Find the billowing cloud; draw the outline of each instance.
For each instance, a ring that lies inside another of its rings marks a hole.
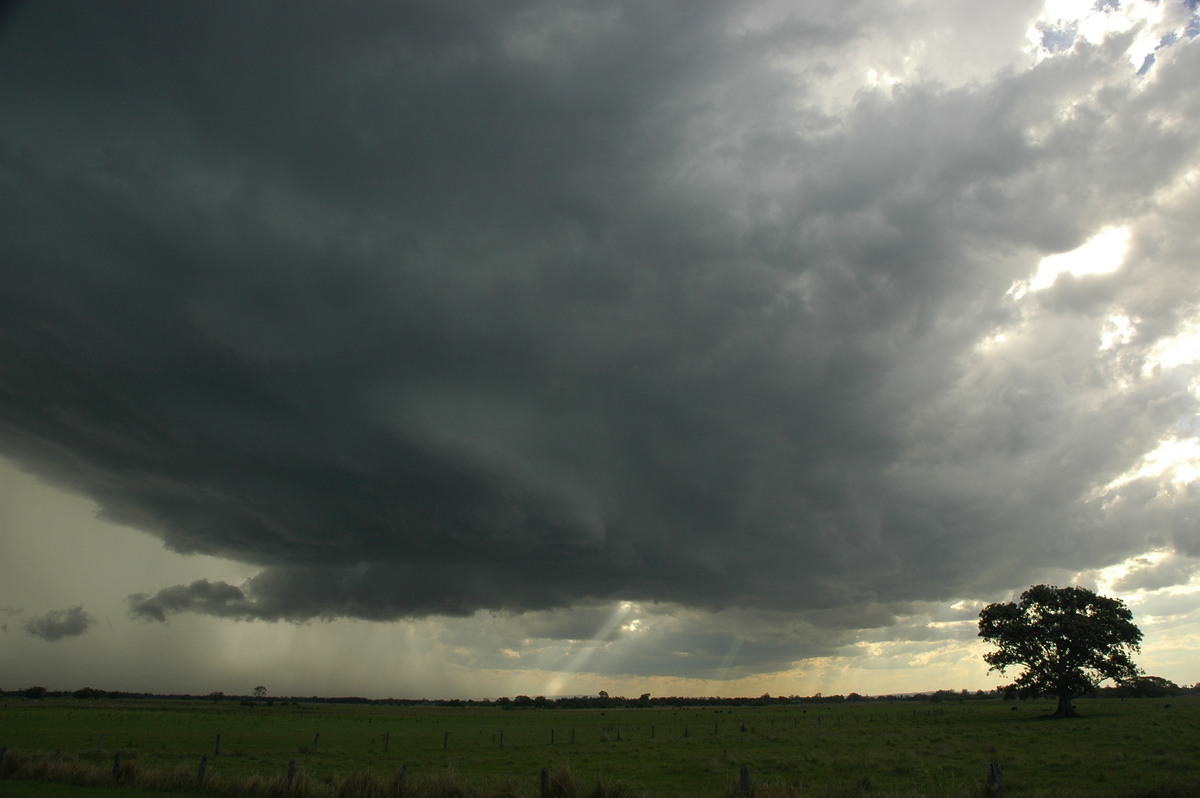
[[[1125,592],[1136,590],[1152,590],[1179,585],[1187,585],[1194,575],[1200,568],[1200,561],[1172,554],[1159,558],[1138,557],[1134,560],[1126,574],[1114,583],[1113,588],[1118,591]]]
[[[83,634],[96,624],[97,620],[84,610],[81,605],[76,605],[68,609],[50,611],[23,623],[23,629],[29,634],[47,641],[56,641],[69,637],[75,637]]]
[[[1197,556],[1196,495],[1171,469],[1136,471],[1166,440],[1195,438],[1199,360],[1174,349],[1200,319],[1196,232],[1200,46],[1185,33],[1190,11],[1177,3],[1132,26],[1041,19],[1035,3],[977,9],[968,20],[870,2],[813,2],[797,7],[769,3],[539,4],[476,8],[451,3],[361,4],[333,13],[299,2],[277,19],[245,7],[21,6],[6,29],[0,56],[0,173],[6,267],[0,274],[0,449],[35,472],[92,496],[108,517],[145,529],[177,552],[213,554],[260,568],[244,585],[207,580],[172,586],[126,577],[134,616],[162,621],[182,611],[246,620],[389,619],[498,613],[538,627],[556,647],[624,601],[647,607],[639,638],[627,629],[627,672],[663,671],[666,651],[693,658],[699,672],[772,667],[841,650],[860,629],[910,629],[898,619],[922,603],[985,596],[1165,548]],[[1111,242],[1102,271],[1062,257],[1097,240]],[[1155,63],[1140,76],[1131,48],[1153,29]]]

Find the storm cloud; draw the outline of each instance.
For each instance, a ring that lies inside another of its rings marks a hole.
[[[0,48],[0,189],[5,264],[0,281],[0,450],[36,473],[94,497],[106,516],[154,534],[175,551],[219,556],[260,567],[244,585],[205,580],[172,586],[128,578],[132,614],[161,622],[182,611],[246,620],[389,619],[499,612],[568,639],[552,610],[629,601],[660,608],[656,648],[630,652],[627,672],[662,672],[661,650],[692,651],[712,673],[730,663],[730,629],[746,632],[745,667],[769,668],[839,650],[851,629],[886,629],[916,603],[984,596],[1162,549],[1200,557],[1195,491],[1139,466],[1163,444],[1195,436],[1197,358],[1177,355],[1200,319],[1196,232],[1200,47],[1186,34],[1162,43],[1143,75],[1129,58],[1136,30],[1092,42],[1057,29],[1044,59],[1014,69],[988,45],[1002,29],[1018,40],[1037,9],[939,39],[936,14],[862,3],[476,4],[436,3],[259,6],[26,3],[11,14]],[[933,73],[843,89],[919,23],[947,48]],[[1044,257],[1073,251],[1111,227],[1128,232],[1117,268],[1038,275]],[[43,628],[87,621],[79,607]],[[1189,578],[1191,569],[1157,569],[1152,579]],[[702,612],[723,620],[702,640]],[[1182,4],[1161,25],[1189,24]]]
[[[67,609],[51,611],[25,622],[23,628],[27,634],[49,641],[57,641],[65,638],[78,636],[83,634],[96,624],[97,620],[84,610],[80,604]]]

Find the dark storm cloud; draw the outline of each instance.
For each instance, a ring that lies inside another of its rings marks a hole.
[[[98,622],[97,620],[84,610],[79,604],[69,609],[51,611],[25,622],[22,627],[28,634],[49,641],[57,641],[64,638],[82,635]]]
[[[399,617],[539,610],[612,599],[802,612],[827,653],[841,643],[836,630],[884,625],[910,602],[945,599],[1035,582],[1038,573],[1105,565],[1165,540],[1185,550],[1200,547],[1195,531],[1132,488],[1104,505],[1090,498],[1197,407],[1186,365],[1143,376],[1139,365],[1197,303],[1190,195],[1168,201],[1162,230],[1137,235],[1126,271],[1062,282],[1018,302],[1005,293],[1047,254],[1075,248],[1105,225],[1134,219],[1197,158],[1195,126],[1170,123],[1200,117],[1196,45],[1165,48],[1145,85],[1134,85],[1122,43],[1081,45],[1032,69],[954,88],[931,82],[860,94],[833,111],[813,94],[871,15],[863,4],[819,4],[759,35],[729,3],[471,5],[441,3],[289,5],[286,14],[240,4],[195,8],[39,3],[20,7],[0,48],[0,181],[6,265],[0,276],[0,447],[27,466],[96,497],[106,515],[158,534],[169,547],[262,565],[245,586],[203,581],[184,586],[130,585],[134,615],[160,620],[182,610],[235,618]],[[1115,350],[1098,350],[1099,329],[1115,304],[1145,322],[1137,339]],[[805,650],[762,642],[756,656],[780,662]],[[977,346],[998,329],[1011,332],[1005,350],[982,355]],[[729,651],[728,629],[706,643],[681,632],[696,650]]]

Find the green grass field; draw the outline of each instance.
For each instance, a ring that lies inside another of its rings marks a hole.
[[[1000,763],[1008,795],[1200,795],[1200,698],[1166,700],[1100,699],[1077,702],[1084,719],[1063,722],[1035,719],[1054,708],[1049,702],[1005,703],[994,701],[877,703],[721,708],[637,708],[598,710],[503,710],[495,708],[310,704],[244,707],[232,701],[9,700],[0,706],[0,747],[8,748],[8,760],[53,762],[109,773],[116,752],[127,769],[178,772],[181,786],[194,782],[201,757],[207,754],[206,774],[216,783],[282,780],[291,760],[308,785],[330,784],[369,772],[389,781],[404,767],[409,784],[434,783],[467,785],[481,794],[539,795],[539,771],[568,772],[582,791],[600,783],[624,785],[626,793],[660,796],[715,796],[732,793],[741,765],[748,766],[757,795],[983,795],[989,760]],[[0,795],[54,795],[29,782],[0,780]],[[97,798],[129,793],[96,791]]]

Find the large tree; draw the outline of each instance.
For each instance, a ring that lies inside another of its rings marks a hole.
[[[1009,666],[1025,666],[1013,686],[1025,694],[1049,694],[1057,697],[1058,705],[1054,717],[1076,717],[1072,700],[1085,694],[1108,678],[1119,683],[1137,678],[1139,672],[1131,657],[1139,648],[1143,632],[1132,622],[1132,613],[1120,599],[1105,597],[1083,588],[1036,585],[1022,593],[1018,602],[990,604],[980,612],[979,636],[999,647],[983,656],[992,670],[1004,673]]]

